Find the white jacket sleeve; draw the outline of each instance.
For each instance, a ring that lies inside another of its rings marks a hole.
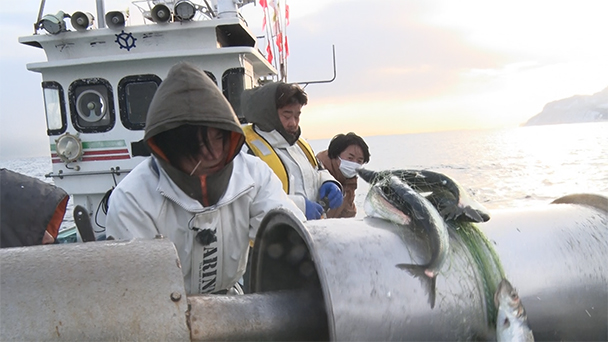
[[[152,239],[159,233],[152,219],[148,213],[142,209],[142,206],[135,195],[129,192],[125,192],[122,188],[118,187],[112,193],[110,199],[110,205],[106,221],[106,236],[111,236],[117,240],[126,240],[135,238]]]
[[[296,217],[302,221],[306,221],[304,214],[285,193],[282,188],[282,183],[266,163],[256,157],[250,157],[251,162],[255,164],[251,169],[255,171],[254,175],[256,183],[256,188],[257,192],[253,200],[250,210],[250,231],[249,235],[250,239],[254,240],[261,222],[269,210],[276,208],[284,208],[291,211]]]

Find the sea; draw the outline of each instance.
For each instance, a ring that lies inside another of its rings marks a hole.
[[[608,196],[608,122],[531,126],[496,129],[450,131],[441,132],[364,137],[371,154],[370,162],[364,166],[372,170],[411,169],[423,169],[443,173],[455,180],[474,198],[489,210],[545,205],[562,196],[578,193],[590,193]],[[9,160],[0,160],[0,167],[5,168],[52,183],[52,179],[45,177],[52,169],[50,156]],[[359,179],[355,202],[358,209],[357,217],[365,217],[363,205],[369,186],[363,180]],[[326,149],[331,139],[308,140],[316,153]],[[74,222],[72,214],[73,206],[70,200],[62,229],[73,227]]]

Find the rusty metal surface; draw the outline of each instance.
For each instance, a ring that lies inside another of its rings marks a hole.
[[[183,277],[174,246],[169,240],[161,239],[145,241],[139,240],[122,242],[108,241],[0,249],[0,316],[1,320],[0,341],[76,341],[97,340],[101,341],[154,340],[189,341],[189,332],[186,322],[187,302],[183,284]]]

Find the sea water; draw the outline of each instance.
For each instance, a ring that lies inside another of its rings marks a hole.
[[[608,122],[556,125],[534,126],[501,129],[454,131],[414,134],[363,137],[369,146],[371,155],[370,162],[364,167],[374,170],[403,169],[426,169],[443,173],[454,179],[466,189],[472,197],[484,205],[488,210],[504,208],[545,205],[562,196],[577,193],[590,193],[608,195]],[[52,183],[52,179],[44,177],[53,170],[49,157],[24,159],[0,160],[0,167],[5,168]],[[364,217],[363,204],[369,186],[359,178],[355,203],[358,209],[357,217]],[[316,153],[326,149],[331,139],[309,140]],[[62,228],[74,226],[72,211],[73,206],[70,201]]]

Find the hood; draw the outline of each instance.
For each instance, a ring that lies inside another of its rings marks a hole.
[[[283,127],[278,115],[278,109],[276,106],[276,94],[278,86],[283,82],[273,82],[257,88],[246,90],[241,94],[241,105],[242,111],[247,121],[254,124],[263,131],[268,132],[276,130],[292,145],[298,140],[301,132],[299,128],[296,136],[289,134]]]
[[[65,212],[69,196],[63,189],[29,176],[2,168],[0,174],[0,248],[41,245],[46,230],[56,239]]]
[[[232,172],[232,162],[235,156],[239,153],[244,142],[244,136],[239,122],[231,106],[213,81],[198,68],[190,63],[183,62],[172,67],[167,76],[160,85],[151,102],[147,115],[144,139],[155,156],[161,160],[160,164],[175,183],[187,194],[207,206],[215,204],[224,193]],[[160,133],[173,129],[186,124],[212,127],[232,132],[230,139],[230,152],[227,158],[225,167],[214,174],[202,176],[191,176],[180,171],[175,166],[170,164],[162,152],[154,143],[154,137]]]
[[[185,124],[207,126],[234,132],[242,136],[236,138],[244,139],[243,132],[236,116],[231,106],[213,81],[193,64],[183,62],[176,65],[170,70],[165,80],[162,81],[151,102],[147,115],[144,140],[147,141],[159,133],[178,127]]]

